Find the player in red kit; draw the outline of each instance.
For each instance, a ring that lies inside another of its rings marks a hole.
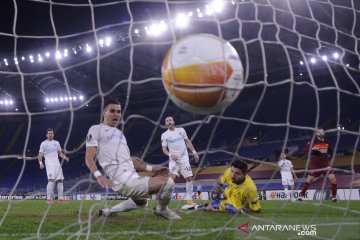
[[[323,174],[330,180],[332,193],[331,200],[335,202],[337,201],[336,195],[337,191],[337,185],[336,178],[334,172],[329,165],[328,160],[331,159],[333,153],[330,142],[324,139],[325,133],[323,128],[320,127],[316,129],[315,135],[316,135],[314,140],[307,143],[304,150],[306,152],[311,151],[311,160],[310,164],[307,178],[303,185],[300,195],[298,200],[301,201],[314,178],[319,176]]]

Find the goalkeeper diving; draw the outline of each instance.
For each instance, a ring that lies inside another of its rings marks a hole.
[[[216,197],[210,204],[200,205],[195,206],[192,209],[221,212],[227,212],[232,214],[253,213],[260,213],[261,209],[256,186],[252,179],[247,173],[248,167],[246,163],[240,160],[235,160],[231,165],[231,167],[225,170],[224,174],[221,176],[215,187],[215,193]]]

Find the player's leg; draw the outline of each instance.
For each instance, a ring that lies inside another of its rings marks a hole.
[[[212,211],[218,212],[220,211],[224,211],[225,209],[226,204],[228,203],[228,199],[225,199],[221,200],[219,195],[217,195],[216,199],[213,199],[210,204],[205,204],[203,207],[202,204],[200,208],[198,208],[199,210]]]
[[[300,193],[299,196],[298,200],[301,201],[302,201],[302,198],[305,197],[306,192],[308,188],[312,182],[315,177],[315,176],[319,174],[318,172],[309,172],[306,180],[303,185]]]
[[[168,203],[169,204],[174,187],[174,181],[169,177],[144,177],[140,178],[132,179],[125,183],[120,186],[118,191],[121,195],[128,196],[129,199],[111,208],[107,208],[99,210],[99,215],[107,216],[113,213],[133,210],[136,209],[145,208],[147,205],[147,200],[151,194],[156,194],[159,201],[159,203],[156,207],[155,212],[156,215],[161,216],[167,219],[182,219],[176,213],[167,208]]]
[[[54,188],[55,180],[53,179],[48,179],[47,190],[47,203],[52,203],[54,198]]]
[[[58,200],[59,203],[66,203],[64,199],[63,190],[64,192],[63,183],[63,179],[60,179],[56,181],[57,183]]]
[[[54,198],[54,192],[55,178],[56,174],[55,173],[55,167],[48,164],[46,166],[46,170],[48,181],[47,188],[47,203],[52,203]]]
[[[169,163],[169,175],[174,181],[178,176],[179,178],[179,174],[180,166],[176,161],[170,160]]]
[[[193,194],[193,184],[192,177],[188,177],[184,179],[186,179],[186,197],[185,199],[187,200],[187,204],[193,205],[194,203],[192,198]]]
[[[149,199],[151,194],[157,194],[158,204],[155,208],[154,214],[171,220],[181,219],[181,217],[167,207],[171,199],[174,188],[175,183],[171,177],[144,177],[140,178],[132,179],[120,186],[118,192],[123,195],[132,198],[121,205],[116,207],[122,207],[121,211],[125,209],[128,211],[132,210],[146,207],[146,203],[145,199]]]
[[[118,168],[114,169],[107,169],[109,176],[113,176],[119,179],[111,179],[115,182],[118,182],[114,189],[120,194],[128,197],[132,200],[127,201],[118,207],[116,211],[123,210],[129,210],[146,207],[146,203],[144,199],[149,199],[151,194],[157,194],[157,198],[159,199],[159,203],[156,209],[155,214],[163,217],[169,219],[180,219],[180,217],[174,212],[167,208],[167,204],[168,205],[172,196],[172,193],[174,189],[174,180],[170,177],[140,177],[128,179],[125,183],[121,178],[121,174],[117,174]]]
[[[286,184],[287,185],[283,185],[286,198],[289,199],[290,198],[288,190],[288,185]]]
[[[293,183],[292,185],[290,185],[291,192],[290,193],[290,200],[294,200],[295,194],[295,188]]]
[[[133,209],[142,208],[146,203],[141,200],[149,198],[151,194],[157,194],[158,204],[155,208],[154,213],[159,216],[163,217],[167,219],[181,219],[181,217],[167,207],[171,199],[175,184],[172,178],[168,177],[143,177],[141,178],[131,179],[120,187],[118,191],[121,194],[129,197],[136,200],[138,204],[141,204],[141,206],[138,205]],[[130,202],[128,200],[129,207],[131,207]]]
[[[220,204],[221,206],[220,200],[213,200],[211,203],[206,206],[205,210],[208,211],[213,211],[217,212],[220,211]]]
[[[293,199],[294,193],[294,181],[292,176],[290,175],[289,174],[287,181],[287,185],[290,186],[291,191],[288,191],[288,198],[289,200]]]
[[[149,194],[157,194],[158,204],[155,208],[154,211],[155,215],[163,217],[170,220],[176,220],[181,219],[181,217],[173,211],[168,208],[168,204],[169,204],[171,199],[175,184],[172,178],[168,177],[152,177],[149,181]]]
[[[337,201],[337,183],[335,175],[331,169],[331,171],[327,176],[331,183],[331,187],[332,193],[331,200],[335,202]]]
[[[58,202],[63,204],[67,203],[64,199],[64,193],[63,195],[64,189],[63,185],[64,179],[64,178],[61,166],[59,165],[56,170],[56,176],[55,178],[57,183],[58,201]]]
[[[141,209],[146,208],[149,196],[149,192],[148,188],[149,182],[149,177],[145,177],[143,178],[139,178],[131,179],[125,183],[120,183],[118,189],[118,193],[124,196],[128,196],[128,199],[110,208],[104,208],[98,211],[98,216],[108,216],[115,213],[129,211],[137,209]]]
[[[284,177],[282,177],[282,184],[284,189],[285,195],[286,196],[288,196],[289,198],[288,191],[288,186],[287,179]]]
[[[180,171],[183,176],[186,180],[186,193],[185,200],[187,200],[187,205],[193,205],[196,203],[194,203],[192,198],[193,194],[193,184],[192,177],[193,175],[192,170],[190,165],[188,156],[184,156],[181,160],[181,166]]]
[[[139,199],[135,200],[131,198],[128,198],[128,199],[110,208],[104,208],[99,211],[98,215],[101,216],[107,216],[120,212],[125,212],[133,210],[146,208],[148,204],[148,200],[146,199]]]

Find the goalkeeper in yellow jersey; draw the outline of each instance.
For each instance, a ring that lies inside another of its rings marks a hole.
[[[258,197],[257,189],[255,184],[251,178],[247,173],[248,167],[246,163],[240,160],[235,160],[231,165],[224,173],[220,178],[215,188],[217,195],[222,197],[214,200],[213,202],[206,207],[206,211],[226,211],[233,214],[242,213],[257,213],[261,212],[261,208]],[[226,188],[223,190],[224,186]]]

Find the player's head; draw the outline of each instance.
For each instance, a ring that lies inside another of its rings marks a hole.
[[[166,126],[170,129],[174,128],[175,120],[174,122],[173,117],[169,116],[168,115],[165,119],[165,126]]]
[[[323,128],[322,127],[318,127],[315,132],[316,137],[320,139],[323,139],[325,135],[325,132]]]
[[[286,153],[284,152],[283,151],[280,155],[280,160],[286,159]]]
[[[54,137],[54,130],[52,128],[48,128],[46,132],[46,135],[48,140],[52,140]]]
[[[240,184],[244,181],[247,173],[248,167],[246,162],[239,160],[235,160],[231,165],[231,176],[232,182],[236,184]]]
[[[121,118],[121,106],[119,101],[115,98],[111,98],[107,100],[106,100],[103,107],[103,122],[104,124],[109,126],[116,127],[118,124]]]

